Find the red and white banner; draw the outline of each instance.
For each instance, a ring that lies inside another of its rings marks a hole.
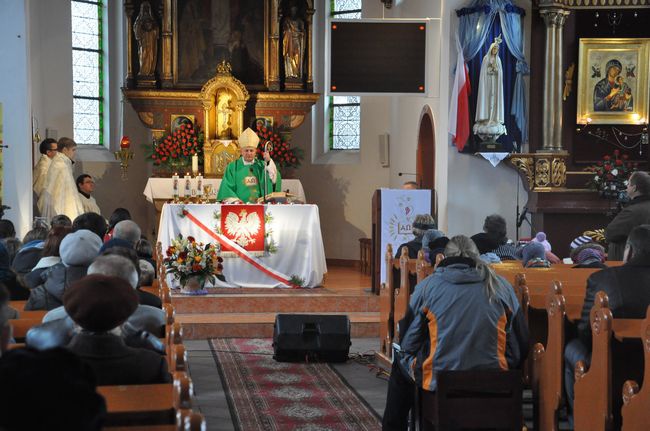
[[[453,142],[460,153],[462,151],[469,137],[469,102],[470,84],[468,70],[464,58],[462,47],[456,33],[457,61],[454,83],[451,96],[448,123],[449,121],[449,132],[453,137]]]
[[[221,234],[251,254],[258,256],[263,255],[265,251],[265,214],[264,205],[225,205],[221,207],[220,230]],[[234,252],[233,247],[224,244],[221,249],[222,253],[230,253]]]

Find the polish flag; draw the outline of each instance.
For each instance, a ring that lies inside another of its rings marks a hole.
[[[457,33],[456,35],[456,44],[458,55],[453,88],[451,98],[449,113],[449,132],[453,137],[453,142],[460,153],[463,149],[469,136],[469,102],[468,98],[470,91],[470,84],[467,66],[466,66],[461,45]]]

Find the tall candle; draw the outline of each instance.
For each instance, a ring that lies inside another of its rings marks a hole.
[[[195,153],[192,157],[192,173],[195,175],[197,175],[199,170],[198,165],[198,155],[196,154]]]
[[[202,196],[203,194],[203,177],[200,173],[196,176],[197,184],[197,196]]]
[[[175,201],[178,197],[179,193],[179,177],[177,173],[174,173],[173,177],[172,175],[173,191],[173,197]]]
[[[188,197],[191,196],[191,177],[189,173],[186,173],[185,177],[184,178],[185,183],[184,188],[184,197]]]

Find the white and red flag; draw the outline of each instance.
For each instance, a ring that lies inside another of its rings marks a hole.
[[[466,66],[461,45],[457,34],[456,33],[457,61],[454,83],[452,91],[449,113],[449,132],[453,137],[453,142],[459,152],[462,151],[469,137],[469,104],[470,84],[467,66]]]

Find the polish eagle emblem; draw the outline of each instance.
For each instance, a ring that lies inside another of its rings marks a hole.
[[[254,242],[254,236],[259,232],[261,225],[261,220],[258,214],[254,212],[249,214],[244,208],[238,215],[234,212],[230,212],[226,217],[225,224],[225,229],[228,236],[241,246],[244,247]]]

